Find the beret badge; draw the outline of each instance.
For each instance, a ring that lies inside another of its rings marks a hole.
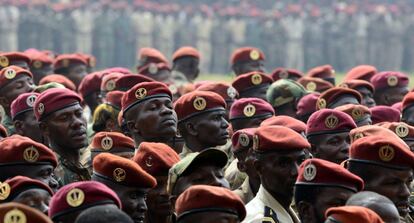
[[[39,153],[37,149],[35,147],[31,146],[31,147],[25,149],[23,153],[23,156],[24,160],[25,160],[30,163],[33,163],[37,161],[39,157]]]
[[[4,217],[4,223],[25,223],[27,222],[27,218],[23,211],[20,210],[15,208],[7,212]]]
[[[77,207],[83,204],[84,200],[85,200],[85,196],[84,192],[80,189],[76,188],[72,188],[74,189],[70,190],[66,196],[66,201],[69,206],[73,207]]]
[[[0,183],[0,202],[1,200],[5,200],[9,197],[11,189],[10,185],[7,183]]]
[[[304,179],[308,181],[312,181],[316,176],[317,172],[317,169],[315,165],[311,164],[307,165],[304,169],[303,175]]]
[[[391,161],[394,158],[395,154],[394,148],[388,145],[387,145],[380,147],[380,148],[378,152],[379,157],[382,161],[387,162]]]
[[[407,126],[405,124],[401,124],[397,126],[395,130],[395,132],[400,138],[404,138],[405,137],[409,134],[409,130]]]
[[[196,97],[193,102],[193,106],[196,110],[201,111],[205,109],[207,105],[207,104],[206,100],[202,97]]]
[[[114,178],[116,182],[121,182],[125,180],[126,176],[126,171],[124,169],[120,168],[116,168],[113,172],[113,178]]]

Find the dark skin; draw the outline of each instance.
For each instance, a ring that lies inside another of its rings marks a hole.
[[[28,111],[26,112],[18,115],[13,122],[17,134],[28,137],[37,142],[42,143],[43,143],[42,135],[40,131],[39,124],[39,122],[37,121],[33,111]]]
[[[271,85],[267,84],[263,84],[258,87],[256,87],[252,89],[247,89],[249,90],[239,92],[239,98],[259,98],[264,100],[267,101],[266,93],[268,88]]]
[[[179,127],[182,135],[185,140],[186,144],[192,151],[197,152],[201,151],[207,148],[226,144],[229,137],[228,129],[229,125],[225,117],[225,112],[224,107],[223,109],[202,114],[191,118],[183,123],[180,123]]]
[[[27,62],[23,60],[14,60],[10,61],[9,67],[11,65],[13,65],[23,68],[27,70],[29,70],[29,66]]]
[[[232,120],[231,123],[233,130],[235,131],[246,128],[252,128],[259,127],[263,120],[264,121],[266,119],[272,117],[270,116],[274,116],[271,114],[270,114],[263,116],[259,117],[255,117],[239,119]]]
[[[238,76],[247,73],[255,71],[259,71],[266,72],[266,69],[265,69],[263,60],[258,60],[254,61],[252,60],[248,60],[250,61],[245,61],[238,63],[234,64],[232,67],[233,70],[237,77]]]
[[[223,212],[213,211],[209,211],[207,212],[203,212],[191,214],[186,216],[181,219],[180,219],[176,222],[183,223],[195,223],[193,222],[202,223],[237,223],[241,222],[241,221],[237,215],[229,213]]]
[[[323,223],[325,219],[325,213],[328,208],[335,207],[344,206],[348,198],[352,196],[354,192],[343,188],[337,187],[321,187],[318,194],[317,198],[312,204],[306,201],[302,201],[297,204],[297,207],[301,221],[303,223]]]
[[[58,217],[53,220],[54,223],[74,223],[74,220],[80,215],[82,211],[86,210],[91,207],[89,207],[84,209],[83,209],[73,212],[63,215]],[[114,204],[103,204],[98,206],[107,206],[113,208],[119,208]]]
[[[344,132],[342,133],[328,134],[312,136],[308,139],[311,144],[311,153],[315,158],[319,158],[339,164],[343,161],[348,158],[348,155],[350,144],[349,132]]]
[[[298,168],[301,163],[305,160],[305,152],[301,149],[299,150],[295,150],[283,151],[283,150],[271,152],[264,154],[257,155],[257,158],[254,163],[255,170],[256,170],[260,178],[262,186],[271,194],[273,198],[277,200],[282,206],[286,210],[288,210],[292,202],[293,194],[293,189],[298,173]]]
[[[42,132],[43,136],[47,138],[49,142],[52,149],[61,156],[73,163],[79,163],[80,155],[79,151],[88,145],[86,132],[87,126],[85,118],[83,116],[83,110],[79,103],[76,104],[58,111],[54,112],[48,116],[45,120],[40,122],[40,128]]]
[[[333,108],[331,109],[338,107],[342,105],[351,104],[361,104],[358,101],[358,99],[351,95],[342,95],[344,96],[340,96],[335,102],[328,105],[328,108]]]
[[[68,69],[68,72],[65,74],[64,75],[69,79],[78,87],[82,80],[87,74],[87,67],[85,64],[79,63],[74,63],[70,65]]]
[[[98,105],[102,103],[102,100],[101,95],[99,91],[97,91],[90,93],[90,94],[83,98],[85,102],[88,106],[90,109],[92,114]]]
[[[412,140],[404,140],[405,143],[409,146],[411,151],[414,152],[414,141]]]
[[[172,101],[167,97],[156,98],[147,100],[140,103],[128,110],[125,115],[129,132],[133,137],[136,145],[138,145],[142,142],[162,142],[167,143],[176,135],[177,129],[177,116],[175,112],[172,107]]]
[[[371,116],[367,115],[360,121],[356,122],[357,126],[359,127],[367,125],[371,125],[372,123],[372,121]]]
[[[146,214],[146,222],[151,223],[168,223],[172,221],[172,216],[173,212],[171,202],[169,198],[169,194],[167,192],[167,184],[168,176],[156,176],[157,183],[156,187],[148,191],[146,202],[147,206],[148,206],[148,210]]]
[[[256,194],[259,189],[260,185],[260,178],[254,168],[255,155],[251,147],[248,149],[235,153],[234,154],[238,161],[237,165],[238,169],[242,172],[244,172],[248,175],[249,179],[249,184],[251,188],[253,193]]]
[[[374,98],[377,105],[382,105],[391,106],[396,103],[401,101],[404,97],[409,91],[407,86],[405,87],[391,87],[383,89],[379,89],[375,91]]]
[[[59,186],[57,181],[54,177],[53,173],[54,169],[52,165],[50,164],[37,164],[33,165],[18,165],[12,166],[12,168],[9,166],[0,167],[0,170],[2,174],[1,178],[0,176],[0,181],[4,181],[8,178],[10,178],[16,176],[24,176],[41,181],[42,182],[49,186],[53,191],[57,191]]]
[[[157,81],[163,82],[164,83],[168,83],[170,81],[171,73],[168,69],[159,69],[157,73],[153,74],[148,73],[148,75],[147,76]]]
[[[276,115],[284,115],[289,116],[295,118],[296,118],[297,109],[296,107],[296,103],[293,101],[282,105],[278,107],[274,107]]]
[[[414,126],[414,106],[410,106],[412,107],[409,107],[403,110],[402,115],[401,121],[407,123],[409,125]]]
[[[52,64],[44,64],[42,67],[38,68],[36,68],[32,66],[30,67],[30,71],[31,71],[34,77],[34,81],[37,85],[41,79],[47,75],[53,73],[53,69]]]
[[[27,93],[33,91],[34,87],[33,79],[29,76],[24,74],[25,75],[18,75],[7,84],[0,88],[0,105],[4,108],[7,115],[10,115],[10,106],[13,100],[17,98],[20,94],[25,93]]]
[[[362,99],[361,104],[367,106],[368,108],[376,106],[375,100],[373,98],[373,92],[368,89],[369,88],[364,87],[360,87],[355,89],[356,90],[362,95]]]
[[[52,195],[47,191],[43,189],[37,188],[32,188],[34,189],[29,189],[22,192],[13,199],[12,202],[15,202],[27,205],[38,210],[47,215],[49,208],[49,203]]]
[[[100,182],[104,184],[113,190],[117,194],[120,199],[122,203],[122,210],[126,213],[133,219],[134,223],[138,223],[143,222],[145,218],[145,214],[148,209],[145,201],[147,193],[147,190],[142,188],[132,187],[124,185],[119,184],[93,175],[92,180]]]
[[[195,57],[187,56],[186,57],[182,57],[177,59],[173,62],[173,70],[179,71],[179,72],[183,73],[189,82],[193,82],[198,76],[200,71],[199,68],[199,59]]]

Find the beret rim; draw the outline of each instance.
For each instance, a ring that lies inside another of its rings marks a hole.
[[[295,187],[299,186],[312,187],[336,187],[346,189],[356,193],[358,192],[358,188],[356,187],[352,188],[350,187],[338,184],[322,183],[303,182],[296,182],[295,185]]]
[[[306,134],[306,138],[308,138],[314,136],[329,134],[333,134],[340,133],[349,132],[353,129],[351,128],[347,128],[345,129],[339,129],[332,131],[326,130],[328,131],[323,131],[313,132]]]
[[[197,116],[207,113],[217,111],[223,110],[224,112],[225,108],[223,107],[214,107],[216,108],[212,108],[208,109],[198,112],[193,113],[179,120],[178,120],[177,124],[178,123],[189,120],[190,119]]]
[[[176,221],[177,220],[181,219],[189,215],[198,213],[207,212],[211,212],[215,211],[228,213],[233,214],[239,217],[239,213],[235,210],[227,208],[215,208],[209,207],[211,208],[204,208],[192,209],[188,211],[186,211],[182,213],[178,216],[177,217]]]
[[[60,110],[74,106],[78,104],[80,105],[80,101],[76,101],[76,102],[71,103],[64,106],[60,108],[58,108],[54,110],[47,112],[49,113],[44,113],[40,115],[39,120],[40,121],[44,120],[45,118],[54,113]]]
[[[407,166],[399,166],[387,164],[375,161],[368,160],[358,159],[349,158],[348,161],[350,162],[363,163],[361,164],[373,165],[382,167],[390,169],[399,170],[404,170],[411,169],[411,167]]]
[[[82,205],[81,205],[77,207],[72,207],[64,210],[60,212],[56,213],[52,216],[51,215],[51,219],[55,221],[57,217],[71,213],[76,212],[76,211],[86,209],[95,206],[105,204],[112,204],[117,205],[114,201],[107,199],[106,200],[98,201],[90,204]]]
[[[269,115],[273,116],[273,113],[269,112],[265,112],[264,114],[254,115],[250,117],[243,116],[239,116],[235,117],[229,119],[230,123],[232,121],[243,119],[245,119],[260,118],[265,117]]]
[[[162,94],[158,94],[149,96],[139,100],[134,101],[134,102],[129,105],[123,110],[123,112],[124,116],[126,112],[133,107],[138,104],[151,99],[157,98],[161,98],[166,97],[170,99],[171,99],[171,96],[167,94],[163,93]]]

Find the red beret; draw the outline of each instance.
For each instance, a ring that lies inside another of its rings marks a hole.
[[[350,137],[351,143],[361,138],[369,136],[376,136],[380,135],[384,137],[390,138],[391,137],[395,141],[397,141],[402,144],[408,147],[395,133],[388,129],[378,125],[368,125],[364,126],[358,127],[350,131],[349,135]]]
[[[396,109],[400,111],[401,113],[402,111],[402,102],[398,102],[394,104],[391,106],[391,107]]]
[[[370,81],[370,80],[377,72],[377,71],[376,67],[369,65],[360,65],[358,66],[357,66],[348,71],[349,72],[345,75],[344,80],[346,82],[352,80],[361,80]]]
[[[340,187],[345,188],[352,191],[357,192],[362,190],[364,186],[364,181],[359,177],[350,172],[343,167],[335,163],[320,159],[316,158],[306,160],[300,165],[297,178],[296,185],[313,186],[317,186]]]
[[[149,76],[157,74],[160,70],[171,70],[168,64],[166,63],[150,63],[146,65],[141,67],[138,69],[137,70],[138,73],[144,75]]]
[[[50,202],[48,215],[52,220],[56,221],[56,217],[57,218],[61,216],[68,215],[74,212],[81,211],[94,206],[109,204],[115,204],[120,210],[122,206],[120,200],[115,192],[105,185],[99,182],[93,181],[82,181],[80,182],[71,183],[60,188],[55,194],[52,198]]]
[[[414,139],[414,127],[407,124],[403,122],[381,122],[383,123],[378,123],[379,126],[386,128],[390,130],[396,134],[399,137],[404,140],[409,141],[413,141]]]
[[[143,82],[136,85],[126,92],[124,94],[122,98],[122,109],[125,116],[126,111],[128,110],[137,104],[150,99],[164,97],[172,98],[172,94],[168,87],[164,84],[160,82]]]
[[[190,187],[181,194],[177,199],[175,207],[178,221],[190,215],[195,213],[206,212],[220,212],[233,213],[238,216],[240,222],[245,218],[246,214],[246,210],[243,201],[235,194],[227,188],[213,186],[203,185],[196,185]]]
[[[19,223],[24,221],[22,220],[17,221],[14,219],[25,219],[27,220],[23,222],[32,223],[53,223],[45,214],[40,211],[36,209],[20,203],[12,202],[7,202],[9,203],[0,204],[0,219],[2,219],[2,222],[7,223],[17,222]]]
[[[364,222],[375,223],[384,223],[384,222],[379,215],[370,209],[360,206],[343,206],[341,207],[333,207],[328,209],[325,214],[326,218],[333,218],[335,222],[348,223]]]
[[[25,61],[29,66],[31,61],[30,59],[25,53],[17,52],[6,52],[4,53],[0,53],[0,69],[3,68],[7,67],[14,64],[12,63],[15,61]]]
[[[300,99],[297,104],[297,116],[302,116],[309,115],[316,111],[316,104],[320,94],[316,92],[316,93],[307,94]]]
[[[6,128],[1,124],[0,125],[0,136],[4,138],[8,136],[8,132]]]
[[[362,100],[362,96],[359,92],[352,89],[340,87],[334,87],[322,93],[319,97],[317,103],[317,109],[330,108],[330,106],[341,98],[341,96],[351,96],[357,99],[357,100],[360,104]]]
[[[269,76],[261,72],[259,72],[255,71],[255,72],[246,73],[239,76],[233,81],[232,85],[239,93],[242,92],[253,89],[264,84],[269,84],[269,85],[273,83],[273,79]]]
[[[350,104],[346,104],[335,108],[335,110],[337,110],[345,113],[352,117],[355,123],[358,123],[362,121],[371,116],[371,112],[368,107],[367,107],[363,105]]]
[[[103,74],[99,72],[95,72],[90,74],[89,74],[84,77],[81,82],[78,89],[79,94],[84,98],[95,92],[100,92],[100,88],[103,76]]]
[[[189,93],[185,94],[178,98],[174,105],[174,110],[176,111],[179,122],[186,120],[197,115],[219,110],[224,110],[226,107],[226,103],[223,98],[219,95],[213,92],[203,91],[194,91]]]
[[[76,53],[76,55],[78,55],[82,57],[87,62],[87,66],[90,67],[95,67],[96,65],[96,58],[92,55],[81,53]]]
[[[308,71],[307,76],[310,77],[315,77],[324,79],[327,78],[333,78],[335,75],[335,71],[332,67],[331,65],[325,65],[321,66],[315,67]]]
[[[108,68],[103,71],[105,73],[115,73],[128,74],[132,74],[132,73],[129,69],[122,67],[111,67],[113,68]]]
[[[53,88],[45,91],[41,93],[38,97],[35,102],[34,108],[36,119],[39,121],[51,114],[59,110],[63,109],[81,102],[81,98],[75,92],[65,88]]]
[[[57,56],[54,63],[54,69],[56,70],[62,68],[66,68],[70,66],[71,64],[78,63],[83,64],[87,66],[88,64],[86,60],[81,56],[77,54],[62,54],[58,56]]]
[[[414,92],[411,92],[407,93],[404,97],[402,101],[402,109],[403,111],[408,108],[409,108],[414,105]]]
[[[358,88],[364,87],[371,91],[372,92],[376,91],[375,90],[373,85],[367,81],[363,80],[359,80],[355,79],[356,80],[349,80],[342,83],[338,86],[341,87],[353,89],[358,91]]]
[[[334,87],[334,85],[329,82],[324,80],[320,78],[313,77],[309,77],[305,76],[296,81],[301,84],[307,91],[314,92],[321,92],[321,93],[329,89]]]
[[[157,183],[155,178],[148,173],[144,170],[135,162],[129,159],[112,154],[108,153],[101,153],[94,158],[93,163],[93,167],[94,175],[104,179],[112,181],[112,182],[130,187],[139,188],[151,188],[155,187]]]
[[[392,87],[404,87],[408,86],[409,82],[409,77],[405,74],[401,72],[391,71],[386,71],[375,74],[370,80],[372,84],[377,91],[381,89],[386,89]]]
[[[138,53],[138,59],[139,61],[141,66],[145,65],[149,63],[167,63],[168,65],[168,61],[167,59],[161,52],[154,48],[141,48]],[[139,66],[138,69],[140,68]]]
[[[43,85],[48,83],[55,82],[63,85],[64,86],[68,89],[74,91],[76,91],[76,87],[74,83],[71,80],[64,76],[59,74],[50,74],[46,76],[45,76],[39,81],[39,85]]]
[[[106,94],[105,103],[106,103],[115,107],[119,110],[121,109],[122,105],[121,103],[124,92],[114,90],[116,91],[111,91]]]
[[[274,69],[271,74],[270,76],[272,77],[274,81],[276,81],[280,79],[291,79],[294,77],[295,79],[299,79],[303,77],[304,75],[303,73],[297,70],[287,68],[279,67],[275,69]]]
[[[169,169],[175,164],[179,162],[180,158],[176,152],[172,148],[167,145],[162,143],[142,142],[139,147],[135,155],[132,160],[139,164],[144,170],[153,176],[168,176]]]
[[[306,139],[303,136],[291,129],[283,126],[262,126],[257,129],[253,138],[253,148],[255,151],[260,153],[276,151],[295,150],[309,149],[310,145]]]
[[[230,60],[230,64],[233,65],[237,63],[252,61],[263,60],[265,60],[265,56],[263,52],[260,49],[252,47],[243,47],[235,50],[231,56]]]
[[[271,115],[272,116],[275,114],[274,109],[270,104],[262,99],[256,98],[243,98],[234,102],[230,109],[230,113],[229,117],[230,121],[232,121],[238,119],[243,119],[256,118],[263,117]]]
[[[134,140],[129,137],[128,137],[121,133],[117,132],[98,132],[93,136],[92,141],[90,147],[92,152],[106,152],[114,150],[122,150],[135,151],[135,149]]]
[[[31,60],[30,66],[35,68],[37,69],[41,68],[45,65],[51,65],[53,64],[53,60],[51,56],[48,54],[44,52],[33,49],[34,50],[26,50],[25,53]]]
[[[13,120],[18,115],[24,113],[28,111],[33,111],[33,108],[35,101],[39,95],[40,94],[32,92],[30,93],[25,93],[21,94],[12,102],[10,110],[11,116]]]
[[[279,116],[274,116],[267,119],[263,121],[260,125],[261,126],[284,126],[293,130],[299,133],[300,134],[305,133],[306,129],[306,124],[303,122],[297,119],[293,118],[289,116],[281,115],[277,115]]]
[[[102,78],[101,85],[100,87],[101,91],[108,92],[114,90],[116,86],[115,84],[117,79],[121,77],[126,74],[115,72],[111,73],[109,73],[103,76]]]
[[[247,128],[245,129],[241,129],[237,131],[233,134],[231,138],[232,144],[232,149],[233,153],[236,153],[242,151],[247,150],[253,146],[253,137],[256,130],[256,128]]]
[[[392,107],[379,105],[380,106],[375,106],[371,108],[370,109],[372,115],[371,116],[372,124],[376,124],[382,122],[399,122],[400,120],[401,115],[400,111]]]
[[[231,101],[237,98],[238,98],[239,95],[236,89],[230,85],[226,83],[216,82],[210,82],[202,84],[196,88],[196,90],[205,91],[209,91],[214,92],[218,94],[223,97],[226,101]]]
[[[29,138],[18,135],[13,135],[0,140],[0,166],[17,165],[43,164],[48,165],[57,166],[57,159],[54,153],[51,149],[40,143],[36,142]]]
[[[173,62],[178,59],[182,57],[188,57],[186,56],[193,57],[200,59],[200,54],[197,49],[194,48],[189,46],[184,46],[175,51],[172,57],[172,60]]]
[[[3,186],[8,185],[5,187],[9,187],[9,191],[5,193],[0,193],[3,195],[1,196],[0,197],[0,202],[9,202],[13,200],[15,198],[21,193],[27,190],[34,189],[42,189],[46,191],[51,195],[49,196],[53,196],[53,192],[51,188],[49,186],[38,180],[23,176],[15,176],[15,177],[7,179],[3,184]]]
[[[384,135],[371,135],[373,136],[368,136],[358,139],[352,143],[350,148],[349,155],[349,162],[359,162],[372,164],[381,166],[389,168],[404,169],[408,168],[411,169],[414,167],[414,154],[408,149],[407,145],[402,144],[398,141],[394,140],[396,137],[388,137]]]
[[[15,79],[16,77],[20,77],[20,75],[26,75],[32,78],[33,78],[33,76],[31,72],[27,70],[17,66],[11,65],[13,66],[6,67],[0,70],[0,88],[4,87],[5,86]]]
[[[310,116],[307,125],[306,133],[307,137],[313,136],[315,135],[330,134],[344,132],[348,132],[353,129],[357,127],[353,119],[347,114],[343,112],[337,110],[329,109],[324,109],[317,111]]]
[[[156,81],[151,78],[147,77],[143,75],[137,74],[128,74],[121,76],[115,80],[115,86],[114,90],[125,91],[129,90],[130,89],[137,84],[144,82],[151,82]]]

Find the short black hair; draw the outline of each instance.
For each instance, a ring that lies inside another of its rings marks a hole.
[[[302,201],[304,201],[313,204],[316,202],[316,198],[318,197],[320,192],[321,192],[321,188],[317,186],[307,185],[295,185],[294,190],[294,199],[296,204],[297,204]]]
[[[75,223],[98,223],[96,222],[103,223],[133,223],[133,220],[125,213],[116,207],[115,206],[99,205],[101,206],[96,206],[89,208],[85,210],[79,215],[75,221]]]

